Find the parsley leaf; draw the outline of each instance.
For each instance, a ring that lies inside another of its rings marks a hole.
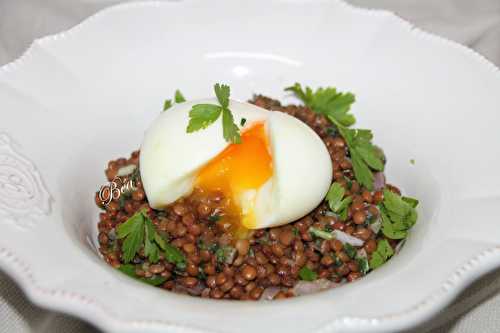
[[[246,123],[247,122],[246,118],[241,118],[240,122],[240,126],[243,127]]]
[[[345,193],[345,192],[344,188],[339,184],[340,183],[334,182],[331,186],[326,196],[330,209],[334,212],[337,212],[340,206]]]
[[[327,194],[326,198],[329,204],[330,209],[335,213],[340,215],[341,220],[345,220],[347,217],[347,209],[352,201],[352,197],[348,197],[344,198],[345,193],[345,189],[338,183],[334,182],[330,188]]]
[[[129,263],[134,257],[143,245],[144,247],[144,253],[151,263],[159,262],[160,248],[165,251],[165,256],[168,261],[175,264],[185,262],[185,258],[181,251],[169,244],[156,231],[152,221],[144,210],[139,210],[124,223],[117,227],[117,238],[119,239],[126,238],[122,245],[123,259],[124,263]]]
[[[317,273],[313,271],[306,266],[303,266],[299,271],[299,276],[301,280],[309,281],[313,281],[317,279]]]
[[[419,200],[414,198],[408,197],[402,196],[404,197],[401,197],[402,200],[409,204],[414,208],[416,208],[418,206],[419,202]]]
[[[391,246],[387,240],[388,239],[381,239],[383,240],[379,240],[377,244],[377,248],[373,254],[369,262],[370,267],[371,269],[375,269],[383,265],[394,253],[394,252]]]
[[[175,95],[174,97],[175,103],[181,103],[186,101],[185,97],[183,95],[180,91],[181,90],[177,90],[175,91]]]
[[[120,239],[125,238],[125,239],[122,245],[123,257],[123,261],[126,263],[130,262],[143,244],[144,240],[144,220],[142,211],[138,211],[124,223],[117,227],[117,238]]]
[[[222,112],[223,130],[223,135],[226,141],[238,144],[242,143],[241,142],[241,137],[239,132],[239,128],[237,126],[234,122],[234,119],[232,114],[230,110],[226,108],[223,108]]]
[[[214,87],[215,93],[218,100],[223,109],[227,109],[229,105],[230,87],[227,85],[216,83]]]
[[[186,129],[187,133],[191,133],[199,130],[204,129],[214,122],[218,119],[223,109],[219,106],[211,104],[198,104],[193,106],[189,113],[190,120]]]
[[[220,105],[208,104],[198,104],[193,106],[189,114],[190,119],[186,131],[189,133],[205,128],[216,121],[222,113],[222,118],[223,136],[226,141],[237,144],[241,143],[240,130],[234,122],[234,118],[229,108],[230,87],[226,85],[221,85],[217,83],[214,87],[215,94]]]
[[[371,130],[361,129],[352,129],[346,128],[339,124],[333,119],[329,118],[337,127],[341,135],[346,142],[350,152],[353,169],[355,176],[359,183],[367,188],[367,189],[372,190],[374,177],[371,169],[378,171],[383,171],[384,165],[377,147],[370,142],[373,137]]]
[[[378,148],[371,143],[372,137],[371,131],[360,129],[349,129],[355,122],[355,117],[349,112],[352,104],[355,102],[355,96],[350,93],[344,93],[338,92],[334,87],[319,88],[314,91],[309,87],[303,88],[298,82],[284,90],[293,92],[307,106],[317,113],[325,115],[335,126],[339,133],[346,141],[350,154],[353,166],[354,175],[360,184],[370,190],[373,190],[373,182],[374,178],[372,170],[381,171],[384,169],[384,163],[380,155]]]
[[[398,195],[384,188],[384,199],[382,203],[381,215],[382,217],[382,231],[387,238],[394,239],[402,239],[406,237],[409,229],[416,223],[418,216],[415,208],[418,203],[418,200],[411,198],[406,198],[406,200]]]
[[[178,269],[184,269],[186,266],[186,259],[183,253],[176,247],[170,244],[166,243],[165,244],[165,249],[164,247],[165,253],[165,259],[170,262],[170,263],[175,264]]]
[[[148,216],[144,214],[145,233],[144,252],[145,256],[148,258],[151,263],[156,263],[159,259],[159,248],[155,242],[155,238],[156,232],[154,228],[153,224],[151,220]]]
[[[285,90],[293,92],[297,97],[303,101],[305,105],[312,109],[314,112],[322,114],[334,119],[343,126],[348,127],[355,123],[355,117],[349,113],[351,105],[355,102],[355,96],[351,93],[342,93],[337,91],[336,88],[331,87],[323,88],[318,88],[314,93],[310,87],[306,87],[305,91],[299,83],[295,83],[293,86],[285,88]]]

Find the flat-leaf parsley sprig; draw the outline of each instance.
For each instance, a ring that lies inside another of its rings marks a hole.
[[[315,113],[322,114],[332,122],[346,142],[352,161],[354,174],[359,183],[372,191],[374,178],[372,170],[379,171],[383,171],[384,165],[380,150],[371,143],[373,135],[370,130],[360,129],[351,129],[350,126],[354,125],[356,120],[350,111],[351,106],[355,101],[355,96],[351,93],[344,93],[338,92],[334,87],[322,88],[318,88],[315,92],[309,87],[303,88],[298,82],[284,90],[293,92],[301,101]]]
[[[215,94],[220,105],[210,104],[197,104],[193,106],[189,113],[189,117],[190,119],[186,131],[190,133],[206,128],[217,120],[222,113],[223,136],[226,141],[237,144],[241,143],[240,131],[238,127],[234,122],[234,117],[229,107],[230,87],[227,85],[217,83],[214,87]]]
[[[175,265],[180,269],[185,269],[186,259],[183,253],[178,249],[169,243],[159,234],[156,231],[152,221],[147,214],[146,210],[142,209],[134,214],[125,222],[117,227],[117,239],[124,239],[122,245],[123,259],[124,263],[129,263],[139,251],[144,246],[144,255],[148,258],[151,263],[155,263],[159,261],[160,257],[160,251],[163,250],[163,254],[166,260]]]

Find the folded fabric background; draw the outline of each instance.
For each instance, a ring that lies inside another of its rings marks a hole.
[[[348,0],[352,4],[362,7],[387,9],[396,13],[420,28],[454,40],[473,48],[500,67],[500,0]],[[102,8],[124,1],[112,0],[24,0],[20,1],[0,0],[0,66],[13,60],[22,54],[35,38],[68,29]],[[479,280],[460,295],[456,302],[430,321],[410,332],[451,332],[455,333],[470,332],[490,333],[499,331],[500,323],[500,269]],[[0,332],[66,332],[71,333],[98,331],[90,325],[72,317],[39,308],[30,303],[9,277],[0,272]]]

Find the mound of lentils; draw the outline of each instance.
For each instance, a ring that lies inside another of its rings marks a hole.
[[[229,226],[221,222],[229,199],[219,192],[206,193],[196,188],[191,195],[178,200],[161,211],[152,209],[148,204],[138,171],[139,151],[133,152],[130,157],[110,161],[105,173],[108,180],[112,181],[125,166],[134,171],[121,178],[123,183],[132,180],[134,188],[104,205],[96,192],[96,204],[103,210],[100,214],[98,224],[100,251],[107,263],[118,269],[125,266],[122,250],[123,239],[118,239],[116,229],[138,211],[142,209],[151,220],[157,232],[172,246],[176,248],[185,260],[183,265],[177,265],[160,252],[158,260],[152,263],[145,254],[142,247],[127,266],[132,268],[131,275],[142,281],[155,281],[154,285],[167,290],[207,298],[249,300],[270,299],[281,299],[308,293],[307,284],[319,285],[308,289],[315,291],[354,281],[362,277],[366,272],[352,253],[363,251],[368,260],[377,247],[377,241],[385,237],[380,233],[376,234],[369,226],[368,220],[377,218],[380,213],[376,205],[382,202],[384,195],[382,190],[369,191],[359,185],[355,179],[345,140],[331,129],[331,124],[324,116],[314,113],[308,107],[294,105],[282,106],[279,101],[258,95],[249,102],[268,110],[287,113],[309,125],[323,140],[330,154],[333,164],[333,179],[345,188],[346,195],[352,198],[345,221],[329,213],[329,209],[325,201],[302,219],[283,226],[251,231],[245,239],[236,239],[229,230]],[[338,230],[364,241],[362,246],[347,246],[337,239],[324,239],[317,237],[310,232],[311,227],[323,230]],[[299,272],[305,267],[314,274],[306,282]],[[397,188],[387,184],[385,188],[400,194]],[[394,240],[386,239],[393,249],[397,245]]]

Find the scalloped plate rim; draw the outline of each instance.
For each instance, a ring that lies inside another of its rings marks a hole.
[[[372,317],[342,316],[334,317],[326,324],[318,326],[316,333],[332,332],[339,329],[371,331],[405,329],[411,328],[430,318],[445,307],[462,291],[475,280],[500,266],[500,244],[488,248],[470,257],[468,261],[464,262],[438,287],[434,293],[425,297],[411,307],[398,312]],[[159,320],[128,320],[121,318],[110,311],[106,312],[106,307],[93,299],[77,292],[45,288],[37,284],[29,266],[16,256],[14,252],[4,247],[0,247],[0,263],[3,270],[12,278],[17,278],[16,282],[31,301],[43,307],[74,315],[104,330],[115,330],[135,328],[163,329],[167,328],[174,331],[200,333],[217,333],[215,330]],[[21,69],[23,64],[36,54],[35,46],[61,41],[76,34],[94,21],[116,10],[127,10],[139,7],[161,6],[170,3],[182,2],[184,0],[168,0],[164,1],[148,1],[123,3],[107,7],[93,14],[71,28],[61,32],[35,39],[25,52],[14,60],[0,67],[0,77]],[[366,15],[390,16],[400,28],[405,30],[413,38],[431,39],[465,54],[470,58],[496,75],[500,83],[500,68],[485,57],[474,50],[457,42],[423,30],[392,12],[384,9],[362,8],[348,3],[343,0],[329,0],[359,14]],[[68,303],[76,301],[75,305],[71,308]],[[292,0],[286,0],[282,2],[295,2]],[[97,318],[109,320],[96,321]]]

